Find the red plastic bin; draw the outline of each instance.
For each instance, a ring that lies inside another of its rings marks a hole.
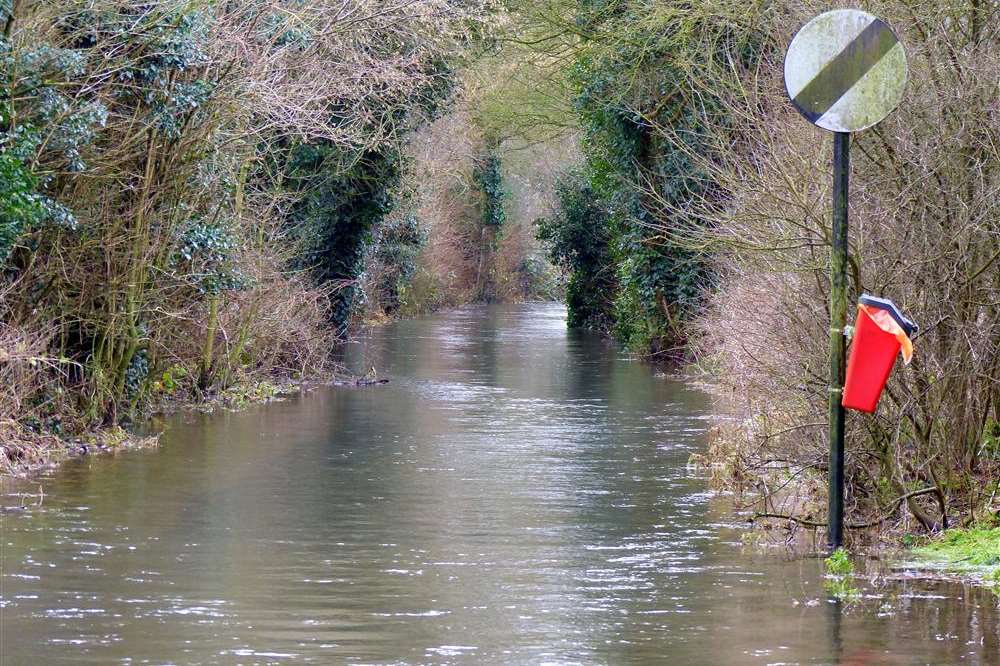
[[[848,365],[842,403],[843,407],[870,413],[875,411],[902,344],[898,334],[902,331],[908,339],[917,329],[916,324],[906,318],[890,300],[864,295],[861,298]],[[887,313],[891,319],[879,315],[879,310]],[[881,326],[876,318],[883,322]],[[899,327],[892,326],[893,322]]]

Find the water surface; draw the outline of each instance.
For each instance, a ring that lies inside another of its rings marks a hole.
[[[352,366],[393,378],[390,384],[366,389],[322,388],[306,396],[237,413],[174,417],[158,449],[73,462],[43,479],[45,501],[25,512],[2,516],[1,664],[447,664],[998,664],[998,617],[993,596],[966,588],[905,581],[866,587],[863,601],[845,606],[826,598],[818,560],[742,547],[729,501],[711,494],[704,476],[686,466],[690,454],[704,450],[712,405],[702,391],[626,358],[601,338],[565,331],[565,310],[555,304],[472,308],[378,328],[348,352]]]

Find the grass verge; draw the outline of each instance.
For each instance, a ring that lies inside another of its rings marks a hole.
[[[1000,585],[1000,527],[993,525],[949,529],[932,541],[911,551],[917,558],[915,564],[956,574],[973,579],[992,586]]]

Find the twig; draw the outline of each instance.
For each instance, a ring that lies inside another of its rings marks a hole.
[[[803,525],[813,527],[822,527],[828,524],[825,522],[811,521],[811,520],[800,518],[795,516],[775,513],[755,513],[749,522],[753,522],[760,518],[772,518],[788,520]]]
[[[904,501],[917,496],[936,492],[940,492],[937,486],[934,486],[910,492],[893,500],[891,509],[881,517],[871,521],[863,523],[852,523],[844,526],[850,529],[864,529],[872,527],[890,518],[897,509],[899,504]],[[763,512],[761,513],[755,513],[749,522],[753,522],[761,518],[772,518],[788,520],[803,525],[813,527],[825,527],[829,523],[809,520],[790,515]]]

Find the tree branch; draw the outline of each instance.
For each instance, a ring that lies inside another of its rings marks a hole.
[[[881,517],[871,521],[863,523],[852,523],[844,526],[850,529],[864,529],[872,527],[890,518],[897,509],[900,503],[914,497],[926,494],[940,492],[937,486],[933,486],[910,492],[893,500],[891,504],[892,508]],[[761,512],[756,514],[748,521],[752,523],[761,518],[773,518],[787,520],[806,526],[813,527],[823,527],[827,526],[827,522],[814,521],[790,515]]]

